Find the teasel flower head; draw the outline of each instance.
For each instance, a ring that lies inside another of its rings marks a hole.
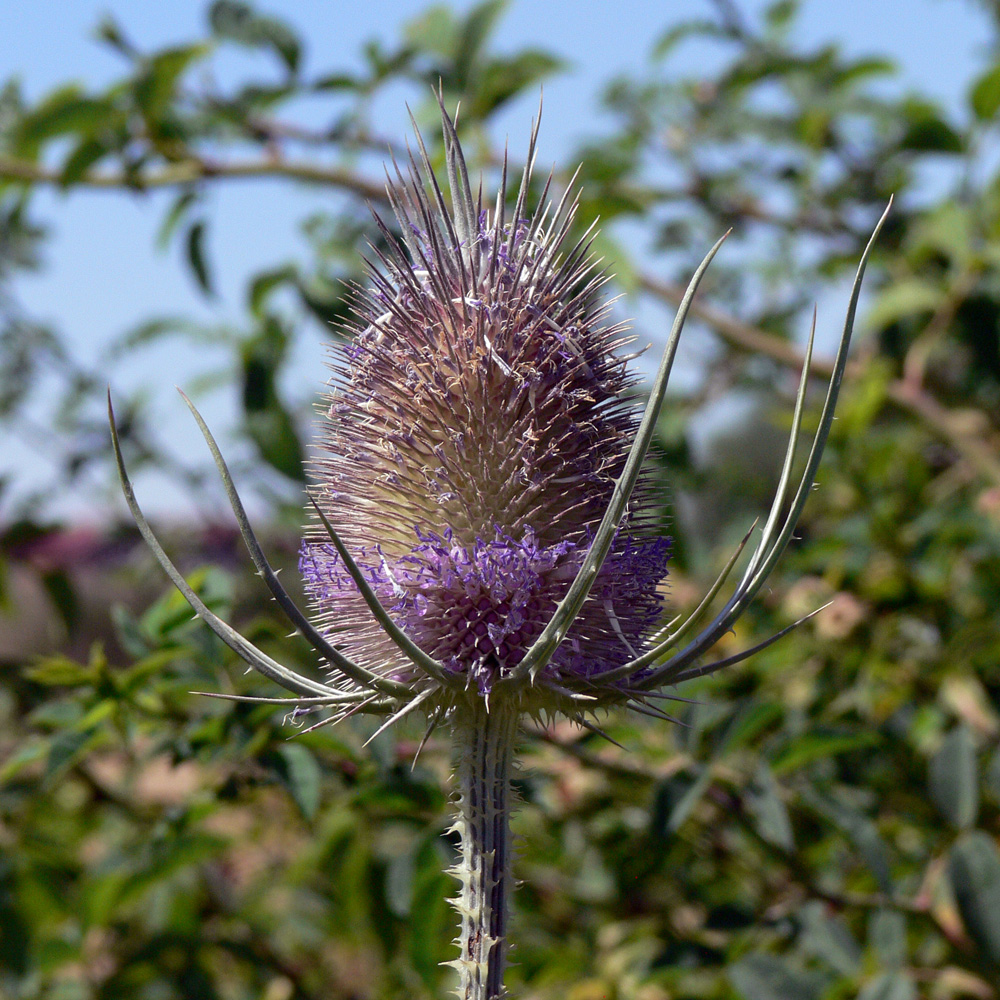
[[[579,570],[627,457],[637,423],[629,392],[635,382],[619,352],[628,340],[599,294],[607,279],[588,254],[588,238],[567,247],[575,206],[566,201],[531,214],[526,204],[534,142],[513,213],[507,211],[504,182],[493,206],[472,195],[456,135],[445,118],[453,204],[445,203],[424,153],[389,192],[405,243],[383,229],[387,248],[371,268],[371,287],[355,290],[357,314],[350,345],[337,351],[314,474],[316,503],[341,536],[384,607],[403,630],[440,664],[452,685],[481,697],[506,697],[497,685],[510,678],[538,637]],[[562,703],[548,696],[566,679],[576,682],[630,661],[658,620],[670,542],[654,533],[651,492],[640,484],[584,604],[558,648],[516,698],[528,711]],[[303,547],[301,565],[320,629],[343,636],[343,650],[368,669],[420,687],[427,683],[375,621],[324,527],[317,521]]]
[[[521,718],[561,713],[593,729],[597,712],[618,705],[669,720],[661,705],[681,682],[738,662],[787,633],[797,622],[752,648],[715,662],[705,658],[753,600],[789,541],[811,488],[833,417],[870,242],[859,266],[823,409],[801,473],[794,477],[812,345],[810,334],[788,446],[774,501],[741,577],[713,618],[705,621],[753,532],[753,528],[692,614],[661,626],[669,541],[656,533],[657,495],[641,468],[663,401],[678,342],[695,291],[722,239],[699,265],[684,295],[645,409],[638,415],[624,349],[628,339],[601,295],[608,278],[591,255],[591,231],[570,244],[576,204],[570,191],[549,203],[550,176],[537,207],[528,204],[538,127],[536,120],[512,209],[508,211],[506,159],[496,199],[484,203],[481,182],[474,194],[454,124],[442,105],[448,198],[419,135],[405,175],[398,165],[387,191],[401,236],[377,219],[384,240],[369,265],[369,285],[356,288],[348,344],[335,350],[309,499],[311,518],[299,559],[313,613],[304,614],[284,591],[254,535],[222,455],[201,416],[185,397],[213,455],[253,562],[276,601],[321,657],[325,676],[310,678],[279,664],[214,615],[184,580],[154,536],[134,497],[111,416],[112,435],[126,499],[140,529],[173,582],[215,633],[251,666],[294,693],[293,699],[249,699],[293,704],[295,714],[326,709],[320,726],[360,712],[384,717],[374,736],[416,709],[452,733],[457,793],[459,949],[457,994],[465,1000],[493,1000],[502,996],[510,870],[508,824],[513,746]]]

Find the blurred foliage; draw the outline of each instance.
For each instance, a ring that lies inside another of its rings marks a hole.
[[[812,302],[840,303],[845,280],[890,193],[897,201],[874,258],[865,315],[821,478],[795,545],[732,649],[828,601],[824,613],[734,672],[687,687],[674,726],[614,716],[605,725],[626,751],[562,725],[524,740],[511,990],[536,1000],[1000,999],[1000,179],[996,158],[1000,87],[1000,19],[992,4],[982,14],[993,62],[970,76],[963,113],[948,114],[923,93],[900,94],[886,58],[847,59],[833,44],[809,50],[795,42],[796,3],[778,0],[758,20],[719,0],[700,19],[662,26],[648,65],[605,89],[614,128],[556,171],[557,185],[582,161],[581,227],[600,214],[605,229],[598,246],[635,302],[676,302],[681,279],[723,228],[735,231],[698,301],[697,319],[712,336],[697,383],[671,400],[653,458],[672,499],[672,604],[690,605],[766,501]],[[207,372],[201,386],[234,395],[252,458],[241,468],[273,506],[272,545],[293,559],[280,502],[301,479],[311,385],[285,399],[281,375],[310,325],[336,337],[365,241],[380,244],[364,202],[380,202],[383,150],[406,148],[373,130],[372,102],[386,85],[409,85],[418,121],[430,120],[432,85],[462,104],[464,140],[492,180],[501,157],[490,124],[508,100],[535,99],[540,81],[563,66],[545,50],[495,54],[504,3],[487,1],[460,15],[437,5],[404,28],[399,43],[370,42],[362,72],[305,73],[301,24],[288,24],[236,0],[219,0],[207,10],[208,36],[189,45],[143,53],[111,19],[98,32],[125,62],[122,77],[101,92],[70,84],[29,105],[13,80],[0,89],[0,418],[5,436],[27,434],[45,398],[63,459],[51,487],[27,496],[16,481],[0,484],[0,656],[0,998],[416,999],[443,995],[451,936],[446,742],[431,742],[411,769],[420,732],[403,726],[364,749],[365,722],[297,732],[273,708],[198,698],[192,690],[262,693],[152,569],[125,527],[96,541],[50,519],[40,497],[112,475],[103,422],[103,386],[145,343],[172,336],[186,349],[221,348],[232,360],[224,378]],[[159,239],[182,248],[197,288],[215,295],[210,191],[233,177],[272,177],[339,193],[338,210],[304,220],[311,259],[247,275],[244,325],[220,331],[181,317],[153,317],[109,346],[99,376],[74,358],[69,339],[31,318],[17,301],[17,275],[37,265],[46,237],[32,211],[42,188],[171,192]],[[199,534],[174,526],[195,586],[267,651],[305,667],[310,652],[289,638],[222,528]],[[180,464],[158,444],[144,392],[118,401],[123,443],[133,463],[159,468],[198,492],[205,468]],[[270,69],[224,88],[209,69],[230,46],[257,49]],[[698,46],[708,69],[690,76],[675,67],[683,46]],[[301,98],[328,109],[324,127],[300,123]],[[706,437],[698,421],[721,411],[723,430]]]

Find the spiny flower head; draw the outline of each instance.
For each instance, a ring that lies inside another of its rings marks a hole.
[[[512,218],[506,215],[504,182],[491,210],[472,200],[456,135],[445,115],[452,188],[452,206],[443,200],[424,150],[390,192],[404,241],[385,233],[388,249],[371,268],[371,288],[355,290],[357,313],[350,343],[337,351],[315,473],[315,500],[342,537],[385,608],[406,634],[454,675],[487,694],[523,660],[576,576],[621,474],[638,424],[628,393],[635,381],[620,353],[627,339],[599,294],[608,277],[597,269],[586,237],[571,249],[565,246],[576,208],[566,200],[526,218],[534,138]],[[649,492],[641,484],[582,610],[544,670],[545,679],[581,678],[632,659],[661,613],[660,585],[666,573],[669,542],[653,535]],[[410,664],[377,624],[327,533],[319,525],[303,545],[301,565],[320,629],[366,669],[411,678]]]
[[[331,675],[324,681],[300,675],[263,653],[214,614],[195,593],[158,543],[138,506],[122,457],[109,396],[111,431],[125,497],[141,532],[171,579],[211,629],[246,662],[296,695],[291,701],[298,711],[327,708],[323,725],[359,711],[388,717],[377,733],[419,706],[436,725],[456,712],[502,702],[510,713],[559,711],[589,727],[594,710],[618,703],[667,719],[652,699],[676,699],[674,685],[742,660],[787,633],[797,622],[749,650],[707,664],[704,657],[750,605],[787,546],[811,489],[833,418],[867,259],[888,211],[882,216],[860,262],[825,400],[801,475],[793,480],[813,342],[807,344],[789,443],[772,506],[739,582],[714,618],[702,624],[749,539],[750,532],[692,614],[656,630],[670,543],[655,534],[651,485],[641,470],[663,402],[677,345],[697,287],[722,240],[705,256],[685,291],[641,420],[631,407],[632,377],[620,352],[627,340],[599,295],[607,280],[590,254],[589,234],[567,247],[576,205],[568,197],[531,214],[527,205],[538,123],[511,215],[506,212],[506,160],[496,203],[488,209],[472,192],[454,125],[442,108],[451,204],[445,201],[421,138],[407,178],[399,171],[387,190],[403,236],[400,241],[379,221],[387,249],[370,262],[370,287],[355,289],[353,341],[336,353],[311,501],[315,516],[300,555],[314,616],[303,614],[282,587],[256,539],[218,446],[200,415],[185,397],[211,449],[254,565],[284,613],[324,660]]]

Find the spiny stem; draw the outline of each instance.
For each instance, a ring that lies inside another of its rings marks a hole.
[[[455,707],[454,718],[454,751],[458,797],[458,818],[454,827],[461,839],[459,862],[452,871],[461,883],[459,896],[452,902],[460,916],[459,958],[451,963],[459,972],[459,987],[455,994],[462,1000],[499,1000],[504,996],[503,979],[507,949],[507,912],[511,881],[509,836],[510,776],[518,713],[501,704],[488,711],[480,698],[471,698]]]

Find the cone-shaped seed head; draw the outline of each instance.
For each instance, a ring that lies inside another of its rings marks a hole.
[[[561,246],[573,209],[548,211],[548,219],[504,218],[502,191],[494,212],[473,204],[454,134],[449,141],[455,208],[447,207],[427,166],[412,160],[410,176],[390,191],[406,246],[391,240],[367,290],[357,290],[353,343],[336,351],[316,473],[316,498],[394,619],[426,652],[485,692],[523,657],[572,582],[625,461],[637,420],[627,394],[634,381],[616,351],[627,341],[598,294],[607,277],[596,271],[585,244],[569,251]],[[666,573],[669,541],[652,536],[647,494],[640,483],[626,521],[582,611],[545,672],[548,679],[607,668],[632,659],[661,610],[658,586]],[[313,527],[302,549],[301,566],[320,628],[356,662],[385,675],[406,679],[414,670],[376,624],[325,533]],[[530,176],[528,171],[517,204],[522,210]]]

